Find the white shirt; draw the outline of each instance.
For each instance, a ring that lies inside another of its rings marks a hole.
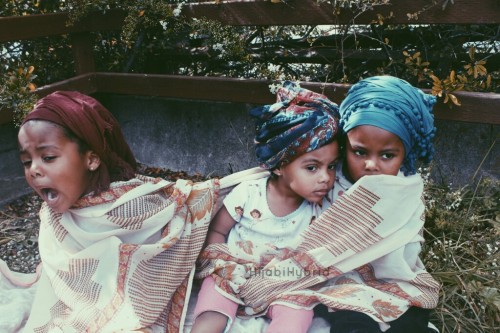
[[[286,216],[280,217],[274,215],[269,208],[267,201],[267,182],[269,177],[257,180],[244,182],[235,187],[224,199],[224,205],[236,223],[230,231],[227,242],[230,248],[236,252],[243,252],[247,255],[257,256],[286,247],[294,247],[301,232],[306,229],[309,225],[322,211],[321,207],[329,206],[329,201],[325,198],[322,205],[314,204],[304,200],[296,210]]]

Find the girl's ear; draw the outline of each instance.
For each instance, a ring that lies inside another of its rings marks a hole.
[[[100,157],[94,152],[90,150],[86,153],[87,165],[88,169],[91,171],[95,171],[100,166],[101,162]]]
[[[273,169],[272,172],[274,175],[278,176],[278,177],[282,175],[281,167],[280,167]]]

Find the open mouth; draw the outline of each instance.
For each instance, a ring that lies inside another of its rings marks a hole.
[[[43,199],[48,203],[52,202],[57,199],[58,195],[58,193],[56,190],[49,188],[42,188],[41,191]]]

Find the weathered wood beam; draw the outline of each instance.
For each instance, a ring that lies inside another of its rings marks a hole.
[[[125,14],[120,11],[111,11],[104,13],[96,13],[89,16],[77,24],[69,26],[67,24],[69,18],[67,13],[59,13],[43,14],[23,16],[0,17],[0,42],[22,40],[32,39],[34,38],[84,32],[111,30],[119,30],[123,25]]]
[[[109,93],[199,100],[261,104],[267,104],[275,102],[275,96],[270,93],[268,86],[270,82],[265,80],[210,77],[201,77],[166,75],[107,73],[96,73],[93,78],[96,91],[102,93]],[[462,104],[460,107],[455,106],[451,107],[439,101],[434,108],[436,119],[481,123],[500,125],[500,94],[488,93],[457,92],[456,95]],[[322,92],[334,102],[340,103],[351,85],[343,84],[302,82],[301,86],[317,92]]]
[[[220,5],[213,2],[204,2],[188,4],[183,7],[182,14],[189,18],[203,18],[215,19],[230,25],[319,25],[344,24],[351,23],[353,14],[347,10],[342,10],[338,16],[333,11],[331,5],[323,3],[319,4],[314,0],[288,0],[281,3],[272,3],[267,0],[258,0],[254,1],[222,1]],[[396,24],[500,24],[500,2],[496,0],[472,0],[457,2],[453,4],[449,3],[444,11],[440,6],[435,6],[419,14],[418,19],[409,21],[407,14],[417,12],[428,6],[430,1],[426,0],[391,0],[390,5],[382,5],[357,17],[356,24],[369,24],[376,20],[378,13],[386,18],[392,15],[386,22]],[[77,24],[71,26],[67,26],[68,18],[68,13],[59,13],[6,17],[0,17],[0,42],[19,40],[81,32],[108,30],[120,30],[124,22],[125,12],[117,10],[110,10],[105,13],[99,12],[93,13]]]
[[[287,0],[280,3],[273,3],[267,0],[258,0],[256,1],[222,1],[217,5],[213,2],[207,2],[188,4],[183,7],[182,13],[188,17],[215,19],[230,25],[298,25],[341,24],[351,23],[354,14],[347,10],[341,10],[339,15],[334,14],[331,4],[323,3],[319,4],[314,0]],[[368,24],[377,20],[379,14],[386,18],[391,17],[387,22],[397,24],[496,24],[500,23],[500,2],[496,0],[470,0],[457,2],[453,4],[449,3],[443,11],[440,4],[422,12],[432,2],[428,0],[391,0],[389,5],[381,5],[355,18],[357,24]],[[418,19],[409,21],[408,14],[414,14],[419,12]]]
[[[35,92],[39,98],[43,97],[53,92],[60,90],[75,90],[81,92],[85,94],[92,94],[97,92],[95,73],[87,73],[85,74],[79,75],[69,79],[61,81],[51,84],[39,87]]]
[[[72,49],[75,61],[75,71],[77,75],[94,72],[96,71],[95,66],[94,55],[93,57],[94,41],[90,32],[71,33],[72,45]]]
[[[53,84],[41,87],[35,91],[40,98],[58,90],[76,90],[86,94],[103,93],[147,96],[197,100],[259,104],[267,104],[275,102],[275,96],[269,92],[269,81],[263,80],[208,77],[199,77],[164,75],[109,73],[96,72],[79,76]],[[500,125],[500,94],[465,92],[457,92],[456,95],[463,105],[459,107],[455,106],[451,108],[439,101],[434,108],[435,119]],[[348,84],[301,82],[302,87],[324,94],[339,105],[350,87]],[[0,113],[0,124],[12,121],[12,114],[3,109]]]

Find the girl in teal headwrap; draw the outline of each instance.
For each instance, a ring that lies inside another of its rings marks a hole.
[[[388,76],[375,76],[360,81],[352,86],[340,107],[340,124],[345,139],[344,164],[337,172],[333,198],[337,198],[362,177],[373,175],[392,175],[402,177],[416,177],[416,160],[428,163],[432,160],[434,152],[432,141],[435,131],[432,108],[436,101],[434,96],[426,94],[399,78]],[[342,309],[334,309],[326,315],[331,323],[331,332],[340,333],[366,332],[371,333],[382,333],[378,323],[365,313]],[[390,326],[386,333],[406,332],[423,333],[432,332],[428,330],[429,310],[416,306],[411,306],[407,311],[394,321],[389,322]],[[423,267],[418,256],[420,249],[420,242],[406,244],[406,247],[414,249],[411,258]]]
[[[403,159],[400,168],[406,175],[414,174],[416,170],[415,161],[420,160],[425,163],[429,163],[433,157],[434,151],[432,140],[435,134],[434,120],[432,113],[432,108],[436,101],[436,97],[424,93],[403,80],[395,77],[387,76],[376,76],[362,80],[351,87],[345,100],[341,103],[340,110],[341,117],[340,124],[349,139],[351,131],[363,126],[371,126],[391,133],[399,140],[403,147],[402,155]],[[364,156],[364,153],[350,149],[348,139],[347,144],[348,159],[351,153]]]

